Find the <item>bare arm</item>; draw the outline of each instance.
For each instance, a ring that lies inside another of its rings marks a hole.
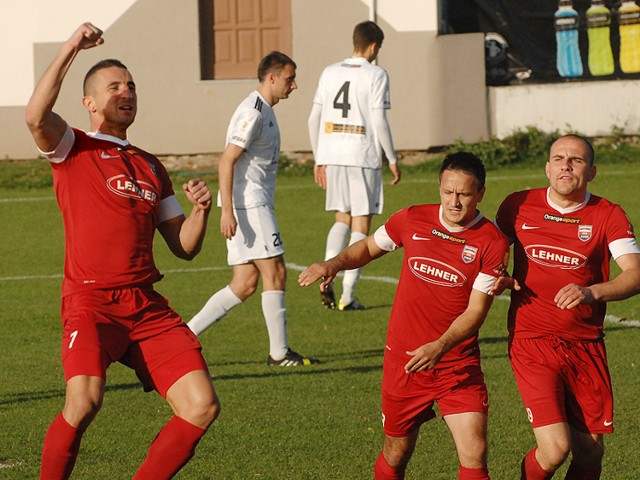
[[[206,184],[197,178],[183,185],[183,189],[187,197],[194,207],[188,217],[180,215],[159,224],[157,228],[162,235],[170,249],[178,257],[187,260],[193,259],[200,251],[206,231],[207,222],[212,203],[211,194]]]
[[[52,151],[60,142],[66,130],[66,123],[60,116],[53,112],[53,107],[59,94],[63,80],[76,56],[80,50],[91,48],[104,43],[102,36],[102,31],[90,23],[83,23],[64,44],[37,84],[26,108],[25,120],[38,148],[42,151],[47,152]]]
[[[408,355],[413,356],[405,366],[406,373],[414,373],[435,367],[442,357],[445,354],[461,342],[468,339],[477,334],[487,315],[493,301],[493,297],[473,288],[469,301],[468,307],[461,315],[456,318],[447,330],[440,338],[433,342],[428,343],[415,350],[406,352]]]
[[[308,286],[316,282],[317,280],[322,279],[321,288],[323,291],[330,282],[332,282],[339,271],[349,270],[361,267],[367,264],[373,260],[389,252],[380,248],[375,241],[374,236],[371,235],[366,238],[357,242],[350,246],[335,257],[326,261],[313,264],[303,271],[298,278],[298,282],[300,286]]]
[[[640,254],[625,254],[615,260],[623,272],[613,279],[606,282],[585,287],[575,284],[570,284],[560,289],[554,300],[559,308],[564,309],[572,308],[580,304],[589,304],[597,301],[602,302],[621,300],[625,299],[640,293]]]
[[[235,162],[239,159],[244,151],[242,147],[229,143],[225,149],[219,161],[219,185],[221,204],[221,218],[220,225],[222,234],[226,239],[230,239],[236,234],[237,222],[233,212],[233,179]]]

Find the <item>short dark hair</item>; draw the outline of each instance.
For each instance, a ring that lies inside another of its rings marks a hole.
[[[91,78],[100,70],[113,67],[122,68],[120,69],[128,70],[126,66],[120,61],[116,59],[104,59],[92,66],[86,74],[83,83],[83,91],[84,95],[87,95],[87,86]]]
[[[582,141],[587,147],[590,158],[588,159],[591,167],[595,164],[595,150],[593,144],[586,138],[578,134],[573,133],[569,133],[561,136],[554,141],[552,145],[556,143],[559,140],[563,138],[573,138]]]
[[[273,51],[262,59],[258,67],[257,75],[260,82],[264,80],[269,73],[279,74],[283,70],[286,65],[291,65],[294,69],[298,68],[296,64],[290,57],[283,53],[278,51]]]
[[[462,171],[473,175],[476,179],[478,190],[482,190],[485,186],[486,176],[486,170],[482,161],[475,154],[465,151],[459,151],[447,155],[444,159],[440,168],[439,177],[441,180],[443,172],[447,170],[458,171]]]
[[[381,28],[377,24],[372,21],[365,21],[356,25],[353,32],[353,45],[355,51],[361,51],[367,48],[372,43],[374,43],[381,47],[384,38],[384,34]]]

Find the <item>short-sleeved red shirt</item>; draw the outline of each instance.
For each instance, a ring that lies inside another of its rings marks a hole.
[[[152,250],[154,233],[158,222],[158,212],[161,200],[174,194],[170,180],[164,167],[156,157],[132,145],[122,145],[100,138],[94,138],[74,128],[75,142],[63,162],[52,163],[55,193],[62,215],[66,239],[65,263],[63,289],[63,296],[87,288],[115,288],[125,286],[150,285],[162,277],[155,265]]]
[[[395,245],[404,249],[403,263],[389,324],[387,338],[387,354],[404,364],[410,357],[405,353],[437,339],[446,331],[454,320],[466,310],[475,280],[481,273],[496,278],[503,272],[508,255],[508,242],[502,233],[489,221],[480,214],[466,228],[452,229],[445,227],[440,218],[440,204],[413,206],[400,211],[390,217],[384,226],[388,235]],[[476,336],[462,342],[444,355],[438,366],[443,368],[454,363],[479,363],[479,350]]]
[[[556,335],[568,340],[593,340],[603,336],[603,322],[606,310],[606,303],[581,304],[574,308],[561,310],[557,307],[554,298],[560,289],[571,283],[587,286],[603,282],[609,279],[612,242],[623,240],[617,243],[617,254],[638,253],[632,225],[621,207],[595,195],[590,195],[582,205],[563,210],[553,206],[548,201],[546,187],[512,193],[504,200],[497,213],[496,223],[503,233],[514,242],[514,275],[522,289],[511,293],[512,300],[509,312],[509,333],[529,338]]]

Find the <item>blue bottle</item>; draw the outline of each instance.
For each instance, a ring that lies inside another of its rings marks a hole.
[[[583,76],[583,69],[578,40],[578,34],[579,20],[578,13],[573,8],[571,0],[560,0],[558,8],[554,16],[554,21],[556,34],[557,52],[556,67],[560,76],[568,78]]]

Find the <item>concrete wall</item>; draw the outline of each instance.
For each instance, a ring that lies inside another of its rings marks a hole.
[[[132,142],[157,154],[193,154],[222,151],[229,119],[237,105],[257,84],[257,80],[200,81],[197,1],[138,0],[104,32],[105,45],[80,53],[68,73],[55,108],[71,125],[88,129],[88,115],[81,103],[81,86],[84,75],[91,65],[104,58],[118,58],[130,69],[137,84],[139,99],[138,117],[128,133]],[[435,1],[410,0],[417,5],[414,10],[407,9],[401,17],[395,8],[388,22],[381,13],[389,9],[393,0],[379,0],[378,21],[386,36],[378,63],[390,73],[392,106],[389,116],[396,150],[423,149],[450,143],[457,138],[472,140],[487,136],[486,91],[484,83],[483,40],[481,34],[438,37],[435,31]],[[371,3],[359,0],[292,0],[293,59],[298,63],[298,90],[275,107],[282,133],[283,151],[309,151],[307,120],[320,71],[327,65],[352,55],[351,33],[355,24],[371,17]],[[0,119],[9,123],[17,134],[0,141],[0,157],[31,158],[38,154],[23,125],[24,108],[0,109]],[[35,78],[39,78],[59,49],[59,42],[34,45]],[[419,16],[420,22],[414,21],[409,11]]]
[[[525,85],[489,88],[490,132],[501,138],[515,131],[532,125],[548,132],[558,129],[559,131],[575,130],[590,136],[603,136],[611,133],[613,126],[623,128],[625,133],[636,135],[640,132],[640,82],[636,80],[615,80],[617,81],[573,82],[555,84]]]

